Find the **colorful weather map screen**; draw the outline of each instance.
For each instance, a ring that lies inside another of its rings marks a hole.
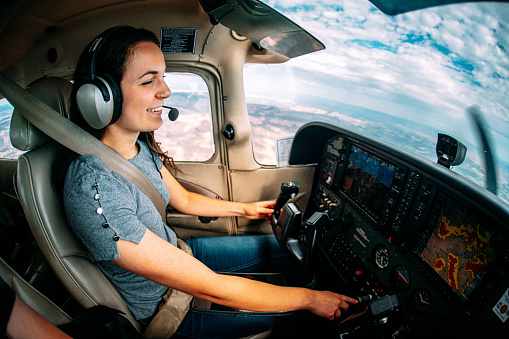
[[[436,226],[420,257],[443,278],[456,294],[466,301],[470,298],[472,293],[482,282],[495,259],[495,254],[493,234],[480,224],[476,218],[468,212],[448,202],[443,209]]]
[[[381,215],[387,201],[391,186],[391,183],[396,171],[396,167],[383,160],[372,155],[368,152],[361,149],[352,145],[347,167],[341,188],[344,193],[361,206],[373,217],[377,220]]]

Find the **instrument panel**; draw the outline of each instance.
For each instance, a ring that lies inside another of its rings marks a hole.
[[[310,128],[326,131],[323,143],[316,142],[316,147],[321,147],[321,157],[311,199],[305,213],[305,218],[316,212],[326,212],[330,220],[320,233],[315,255],[324,272],[333,272],[338,292],[356,295],[371,294],[376,298],[396,294],[400,304],[395,327],[397,333],[412,333],[412,337],[425,337],[453,329],[451,333],[467,335],[493,333],[508,329],[507,306],[509,299],[509,213],[506,205],[453,172],[400,150],[342,129],[322,124]],[[296,136],[291,152],[297,152],[303,139]]]

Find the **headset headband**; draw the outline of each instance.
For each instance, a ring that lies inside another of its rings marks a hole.
[[[96,62],[97,56],[102,46],[112,41],[123,33],[129,30],[135,30],[135,28],[131,26],[125,25],[120,25],[106,30],[91,43],[83,59],[81,73],[83,77],[83,83],[90,82],[96,78]]]

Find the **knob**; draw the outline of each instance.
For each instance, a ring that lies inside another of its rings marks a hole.
[[[226,139],[231,141],[232,140],[234,139],[235,135],[234,129],[232,125],[231,124],[227,124],[224,129],[223,131],[223,135]]]

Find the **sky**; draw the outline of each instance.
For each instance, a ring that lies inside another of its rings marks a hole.
[[[509,156],[509,62],[509,4],[496,3],[448,5],[407,13],[393,17],[383,14],[368,1],[348,0],[337,1],[268,0],[264,2],[281,12],[325,44],[325,50],[298,57],[287,62],[287,66],[274,71],[283,73],[281,79],[292,75],[295,81],[273,84],[279,96],[291,103],[294,99],[304,96],[314,96],[381,112],[425,124],[459,139],[471,149],[469,156],[480,162],[482,155],[473,151],[481,145],[472,121],[464,112],[467,107],[477,105],[483,113],[492,147],[498,160],[499,177],[508,192]],[[267,80],[260,76],[260,90],[266,90]],[[250,90],[256,94],[256,85],[250,84]]]
[[[304,88],[296,89],[309,94],[328,95],[333,92],[336,100],[355,105],[362,101],[364,107],[399,116],[403,115],[428,124],[450,125],[465,117],[464,108],[477,104],[493,124],[493,133],[507,140],[506,130],[509,126],[509,98],[506,94],[509,90],[509,4],[464,4],[457,6],[444,6],[391,17],[379,12],[369,1],[300,1],[272,0],[266,2],[302,26],[326,45],[326,50],[313,53],[290,61],[296,67],[313,70],[314,74]],[[323,83],[330,83],[331,91],[323,91]],[[509,150],[501,150],[504,159],[509,159]],[[460,140],[464,129],[459,127],[456,131]]]

